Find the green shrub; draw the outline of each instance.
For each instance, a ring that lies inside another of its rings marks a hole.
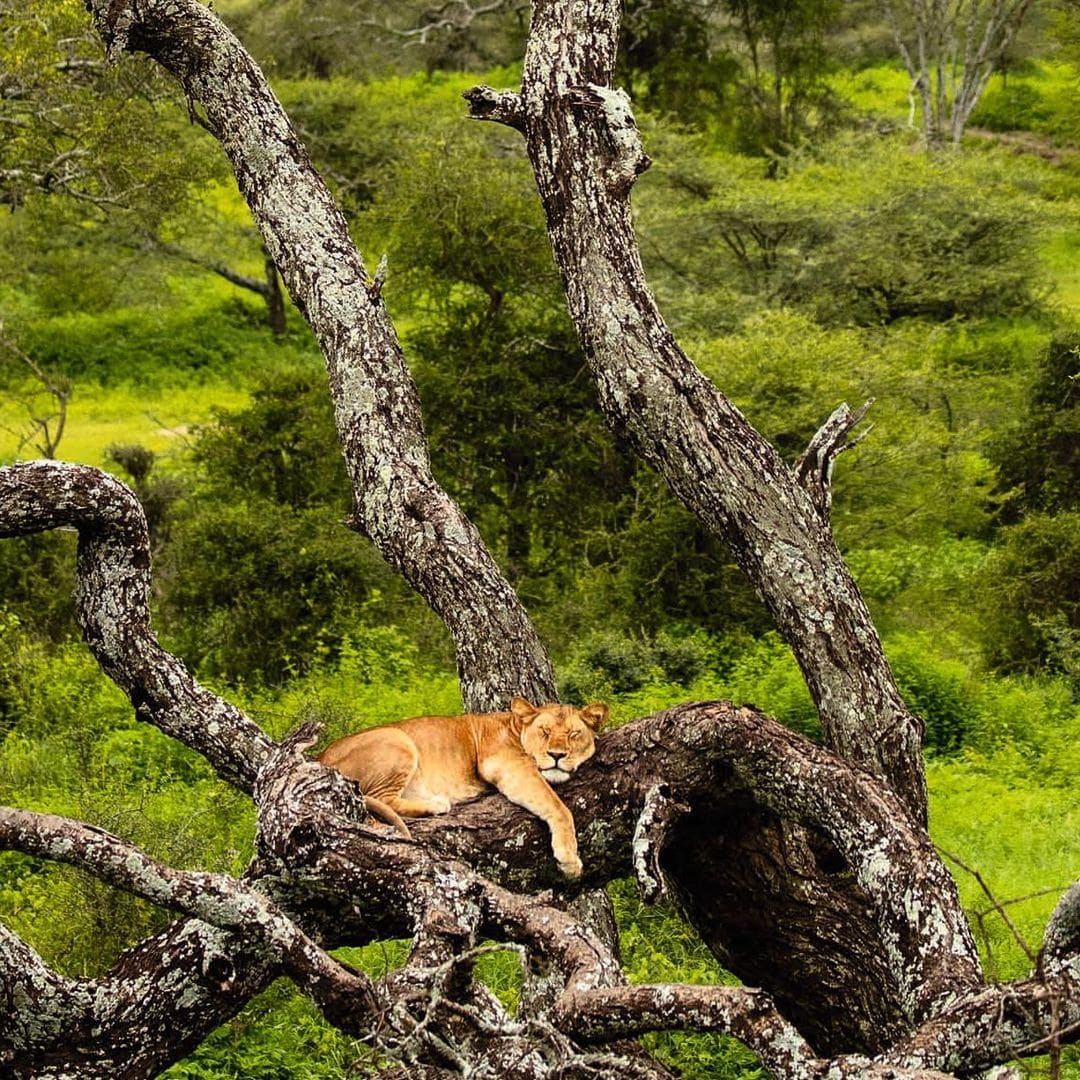
[[[703,632],[676,626],[661,631],[654,637],[625,635],[613,630],[592,631],[577,642],[567,662],[559,666],[559,691],[561,700],[580,702],[629,694],[655,684],[670,684],[685,688],[718,665],[722,650],[711,636]]]
[[[979,594],[982,617],[980,628],[988,661],[995,669],[1008,673],[1036,671],[1043,667],[1063,672],[1080,684],[1080,650],[1077,635],[1080,630],[1080,510],[1055,514],[1032,513],[1017,524],[1003,529],[979,576]]]
[[[928,753],[946,754],[958,751],[975,725],[978,711],[976,693],[965,665],[959,661],[945,659],[935,653],[932,639],[911,636],[888,640],[886,651],[904,701],[926,723],[923,744]]]
[[[57,530],[28,536],[5,539],[0,543],[0,601],[5,611],[16,618],[25,632],[39,638],[60,642],[76,635],[78,631],[75,621],[73,596],[76,538],[72,532]]]
[[[752,705],[802,734],[815,739],[820,738],[820,720],[794,655],[777,633],[770,632],[758,640],[738,658],[724,681],[728,696],[737,704]]]
[[[969,119],[969,126],[986,128],[999,132],[1019,130],[1038,131],[1053,114],[1053,109],[1037,85],[1013,79],[1005,83],[988,87]]]
[[[225,307],[173,310],[122,309],[93,314],[77,312],[25,324],[19,339],[41,367],[61,373],[75,382],[92,381],[106,385],[129,384],[162,386],[214,380],[239,370],[259,370],[278,363],[295,362],[298,355],[310,351],[305,341],[272,342],[268,331],[247,326]]]

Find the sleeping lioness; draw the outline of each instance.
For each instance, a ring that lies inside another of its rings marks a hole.
[[[561,783],[595,753],[594,736],[609,715],[606,704],[593,704],[581,709],[553,703],[537,707],[517,696],[506,713],[419,717],[363,731],[332,743],[318,760],[357,780],[374,811],[383,806],[408,818],[447,813],[453,804],[477,795],[494,786],[507,798],[545,820],[551,831],[553,852],[563,874],[574,879],[582,873],[573,816],[549,785]]]

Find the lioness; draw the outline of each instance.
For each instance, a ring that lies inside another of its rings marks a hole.
[[[381,803],[402,816],[417,817],[446,813],[454,803],[473,797],[494,786],[507,798],[543,819],[551,829],[553,853],[564,876],[575,879],[582,873],[573,816],[549,785],[563,782],[595,752],[594,736],[608,717],[606,704],[592,704],[582,709],[551,703],[537,708],[521,697],[514,697],[507,713],[418,717],[360,732],[332,743],[319,757],[319,761],[357,780],[376,810]]]

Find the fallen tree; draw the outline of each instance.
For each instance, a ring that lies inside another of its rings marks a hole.
[[[99,470],[44,461],[0,469],[0,537],[68,527],[79,531],[77,609],[85,639],[103,669],[128,695],[139,717],[204,755],[221,777],[251,795],[259,818],[255,860],[242,879],[176,870],[95,827],[13,808],[0,810],[0,842],[7,848],[76,865],[183,918],[127,952],[100,980],[60,977],[10,931],[0,928],[0,1062],[16,1076],[149,1076],[179,1058],[274,978],[285,973],[338,1025],[407,1065],[411,1074],[517,1077],[667,1076],[631,1039],[642,1032],[677,1028],[727,1031],[749,1045],[777,1077],[925,1077],[974,1073],[1057,1046],[1080,1030],[1080,885],[1060,901],[1030,979],[987,986],[953,882],[928,837],[919,720],[903,704],[867,610],[833,542],[829,520],[831,468],[863,413],[842,407],[828,418],[795,468],[787,465],[681,351],[656,308],[641,270],[628,206],[631,186],[647,163],[626,97],[610,87],[619,5],[537,0],[521,93],[478,87],[468,95],[471,115],[520,130],[532,161],[569,303],[606,411],[691,510],[728,542],[798,658],[823,722],[824,746],[816,746],[754,710],[700,701],[645,718],[603,737],[590,764],[559,789],[576,820],[585,875],[571,885],[558,876],[541,822],[496,796],[484,797],[435,822],[417,821],[410,841],[371,823],[356,785],[305,755],[318,734],[307,726],[277,745],[248,716],[204,688],[156,641],[149,622],[150,557],[145,518],[131,491]],[[381,297],[382,269],[369,273],[338,211],[255,63],[215,16],[192,0],[93,1],[87,6],[112,57],[143,50],[172,72],[225,150],[284,282],[321,343],[356,502],[353,521],[443,617],[454,637],[467,708],[501,708],[513,693],[550,698],[551,666],[526,613],[469,522],[431,477],[415,390]],[[605,916],[601,886],[632,873],[649,900],[666,891],[743,987],[628,985]],[[348,968],[326,950],[392,936],[414,941],[407,965],[377,981]],[[513,949],[522,959],[522,1000],[513,1015],[473,976],[476,959],[490,948]]]

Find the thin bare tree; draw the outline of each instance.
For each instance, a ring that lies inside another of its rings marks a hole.
[[[883,0],[883,10],[912,83],[910,121],[913,125],[918,101],[924,135],[929,146],[959,143],[969,119],[989,81],[1018,32],[1032,0]]]

